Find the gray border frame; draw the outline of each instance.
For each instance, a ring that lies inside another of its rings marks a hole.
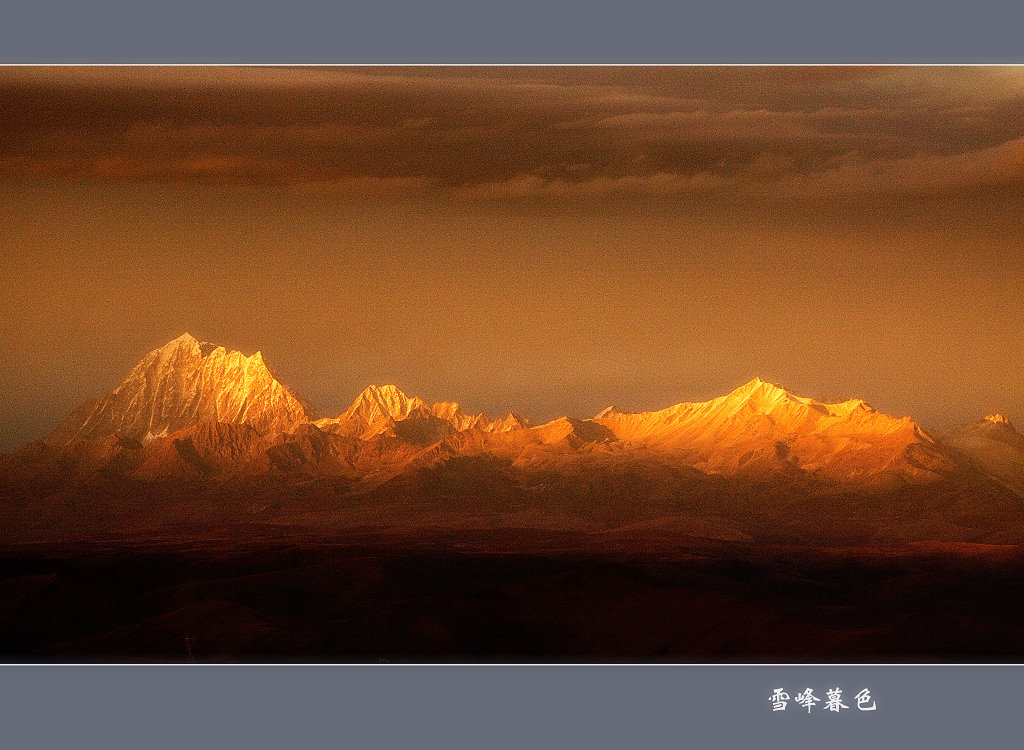
[[[1024,63],[1024,5],[1003,0],[864,0],[840,2],[821,0],[707,0],[703,3],[654,0],[520,0],[514,3],[483,0],[380,0],[373,2],[234,0],[179,0],[173,3],[147,3],[130,0],[39,0],[6,5],[0,18],[0,63],[260,63],[327,64],[550,63],[554,64],[863,63]]]
[[[104,666],[8,666],[0,670],[0,736],[5,747],[161,748],[210,747],[280,748],[314,746],[349,748],[585,748],[592,750],[635,748],[852,748],[892,747],[965,748],[987,738],[1019,738],[1019,691],[1024,673],[1016,667],[893,665],[707,665],[299,666]],[[775,687],[783,687],[792,695],[809,686],[823,700],[810,713],[791,702],[784,712],[773,712],[770,697]],[[827,688],[841,686],[848,709],[835,713],[824,710]],[[878,710],[859,712],[852,697],[861,687],[870,688]]]
[[[552,747],[637,748],[962,747],[997,738],[1019,738],[1018,690],[1024,683],[1024,668],[1016,666],[837,665],[816,665],[252,666],[0,665],[0,744],[5,747],[178,748],[182,746],[272,748],[307,746],[489,748]],[[43,0],[6,7],[0,17],[0,63],[9,64],[745,64],[1024,63],[1024,5],[992,0],[958,3],[947,0],[824,2],[733,0],[702,3],[529,0],[502,4],[453,0],[354,3],[191,0],[147,6],[128,0]],[[849,695],[868,686],[880,705],[876,713],[771,712],[771,689],[813,687],[817,695],[838,684]]]

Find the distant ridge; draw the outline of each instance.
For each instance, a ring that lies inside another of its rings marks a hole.
[[[632,414],[609,408],[603,411],[593,420],[609,428],[617,438],[687,455],[692,466],[716,473],[760,472],[775,473],[797,469],[833,479],[847,480],[886,476],[910,480],[929,479],[936,475],[956,469],[938,443],[910,418],[895,418],[878,412],[858,398],[831,405],[797,395],[756,377],[727,395],[699,403],[681,403],[659,411]]]
[[[611,406],[590,419],[562,419],[536,426],[512,413],[502,419],[464,412],[456,401],[429,404],[391,384],[368,386],[340,416],[325,417],[273,375],[258,351],[250,356],[199,340],[187,333],[146,355],[111,393],[82,405],[45,439],[46,446],[90,457],[88,466],[106,465],[157,476],[191,467],[203,475],[290,470],[392,476],[407,467],[436,465],[459,456],[492,455],[524,469],[582,460],[658,460],[691,467],[707,474],[802,481],[800,476],[833,483],[917,483],[938,481],[965,469],[995,471],[974,442],[970,460],[964,460],[966,433],[949,433],[954,450],[909,419],[881,414],[859,398],[831,404],[803,397],[756,377],[727,395],[698,403],[680,403],[658,411],[630,413]],[[972,431],[1014,431],[1005,419],[994,414]],[[1021,445],[1002,439],[1000,465],[1012,464]],[[1023,493],[1013,471],[998,481]],[[199,429],[204,425],[226,425],[247,430]]]

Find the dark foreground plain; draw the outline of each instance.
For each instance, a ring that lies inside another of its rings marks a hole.
[[[821,548],[693,540],[664,546],[653,538],[642,553],[601,539],[516,530],[465,532],[454,534],[351,533],[331,540],[305,536],[250,541],[161,539],[13,544],[0,549],[0,652],[6,661],[315,662],[812,662],[1021,661],[1024,655],[1024,556],[1016,546],[937,543]]]

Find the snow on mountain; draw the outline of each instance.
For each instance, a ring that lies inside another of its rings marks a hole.
[[[47,446],[64,451],[82,466],[108,466],[149,476],[277,471],[359,475],[445,461],[453,457],[486,454],[521,467],[533,465],[557,466],[561,455],[583,460],[646,461],[652,457],[714,474],[780,478],[800,476],[836,482],[927,482],[969,467],[989,473],[1017,492],[1024,492],[1024,439],[998,415],[946,435],[939,443],[910,419],[884,415],[858,399],[830,404],[799,396],[757,378],[724,396],[700,403],[681,403],[655,412],[629,413],[611,406],[589,420],[564,418],[536,426],[513,414],[495,421],[482,414],[466,414],[456,402],[428,403],[391,385],[367,387],[338,418],[324,418],[272,374],[259,352],[249,357],[184,335],[145,356],[114,391],[79,408],[44,440]]]
[[[105,396],[84,403],[45,439],[53,446],[63,446],[80,439],[91,439],[114,434],[135,439],[145,443],[205,422],[246,425],[262,435],[284,432],[319,416],[311,406],[281,383],[266,366],[259,351],[248,358],[240,352],[198,341],[187,333],[144,357],[130,372],[121,384]]]
[[[973,423],[954,428],[941,435],[941,441],[964,455],[977,468],[1020,496],[1024,497],[1024,438],[1003,415],[993,414]]]
[[[346,411],[336,418],[326,418],[316,421],[317,426],[329,432],[367,439],[377,435],[398,436],[419,444],[428,445],[457,432],[473,429],[489,432],[503,432],[528,426],[527,421],[512,414],[501,420],[492,420],[483,414],[465,414],[457,402],[439,402],[429,406],[421,398],[408,396],[394,385],[371,385],[360,394]]]
[[[858,398],[830,405],[803,397],[756,378],[727,395],[699,403],[681,403],[659,411],[632,414],[610,407],[592,420],[608,428],[618,440],[648,446],[681,457],[687,463],[706,472],[724,474],[774,474],[798,469],[822,478],[847,481],[892,478],[914,481],[933,479],[957,468],[939,444],[909,418],[896,418],[880,413]]]

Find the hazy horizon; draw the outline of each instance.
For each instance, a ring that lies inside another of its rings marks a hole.
[[[822,402],[861,397],[878,409],[939,430],[997,412],[1024,423],[1024,232],[1024,70],[1017,68],[28,68],[0,68],[0,203],[0,247],[10,260],[0,272],[3,299],[0,449],[9,450],[46,433],[83,401],[111,390],[145,354],[184,333],[250,354],[259,349],[281,379],[330,416],[341,412],[366,385],[391,383],[428,401],[457,400],[469,411],[503,415],[512,410],[538,422],[564,415],[590,417],[609,405],[643,411],[723,395],[756,376]]]

